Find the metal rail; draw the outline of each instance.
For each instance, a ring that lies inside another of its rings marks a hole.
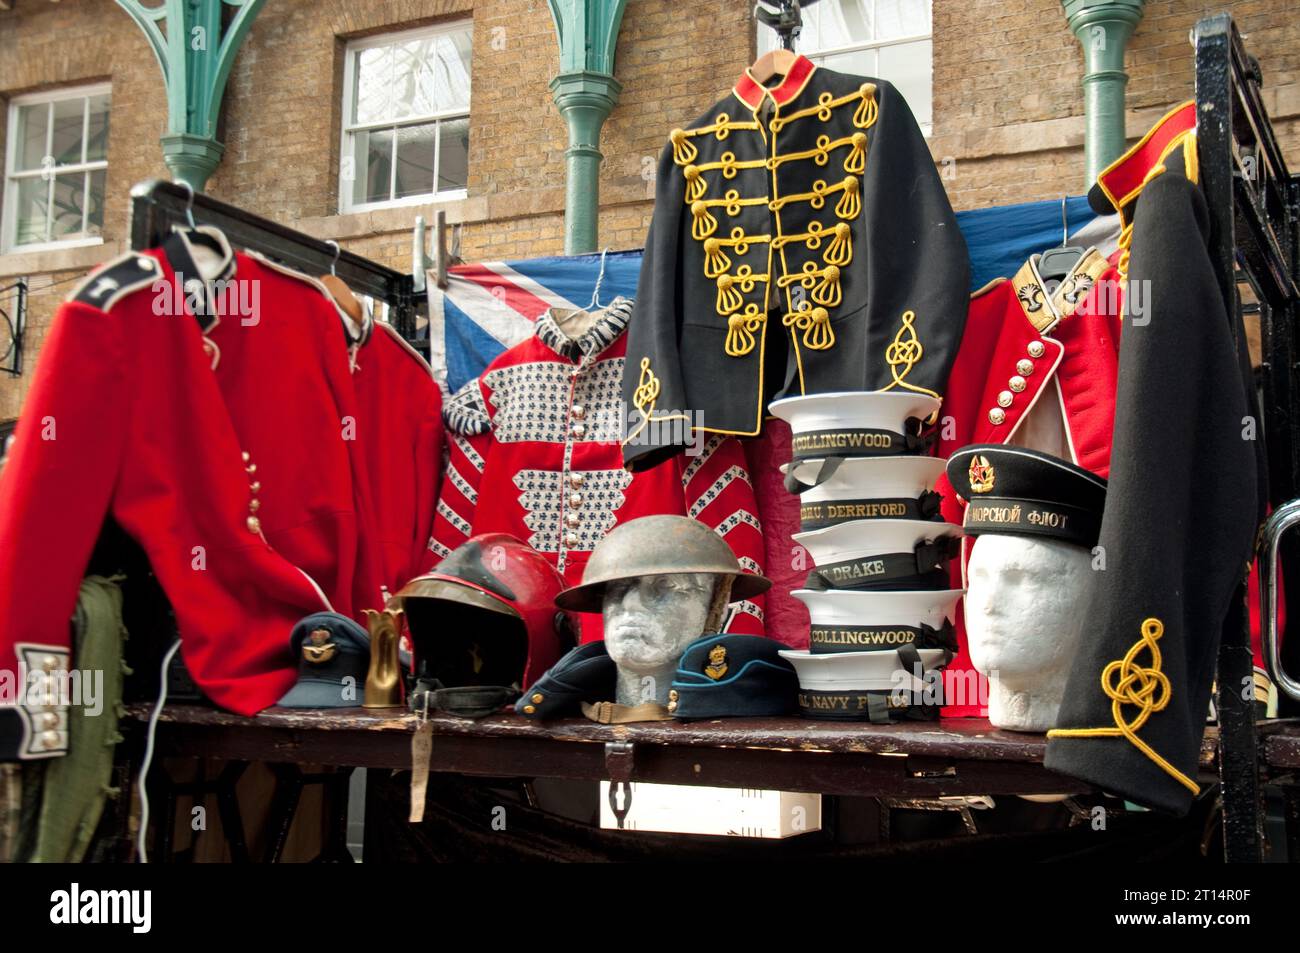
[[[1247,54],[1230,15],[1222,14],[1200,20],[1194,29],[1198,152],[1201,183],[1211,220],[1210,251],[1224,304],[1237,335],[1243,308],[1239,285],[1248,284],[1257,300],[1264,355],[1258,378],[1269,504],[1276,508],[1300,495],[1297,389],[1292,378],[1296,365],[1296,310],[1297,186],[1286,165],[1260,97],[1261,73],[1257,62]],[[1252,684],[1253,664],[1245,585],[1225,624],[1218,661],[1217,708],[1220,726],[1220,773],[1224,811],[1224,852],[1229,861],[1259,861],[1264,853],[1259,775],[1260,766],[1253,700],[1240,686]],[[1263,590],[1276,593],[1276,567],[1263,565]],[[1300,569],[1300,554],[1293,542],[1281,545],[1283,557]],[[1300,592],[1294,579],[1288,581],[1290,606],[1300,607]],[[1273,534],[1265,552],[1276,556],[1280,533]],[[1237,339],[1238,353],[1246,354],[1246,342]]]
[[[414,297],[412,275],[404,274],[351,252],[337,250],[336,246],[202,193],[194,194],[183,184],[152,179],[137,185],[131,191],[131,245],[134,250],[157,246],[175,226],[188,224],[191,212],[196,223],[219,227],[234,247],[254,250],[293,269],[318,277],[333,270],[353,291],[390,305],[389,321],[407,341],[415,337]]]

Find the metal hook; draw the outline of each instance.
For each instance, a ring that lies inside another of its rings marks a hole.
[[[590,304],[588,306],[588,310],[599,307],[599,292],[605,276],[606,266],[606,257],[610,249],[607,245],[602,251],[598,276],[594,288]]]
[[[1062,247],[1068,246],[1067,202],[1066,197],[1063,195],[1061,201],[1062,233]]]
[[[193,205],[195,198],[195,191],[191,184],[181,178],[174,181],[186,190],[188,195],[187,204],[185,210],[186,219],[190,228],[198,229],[193,215]]]
[[[335,250],[335,254],[331,262],[330,269],[330,274],[336,276],[336,264],[341,254],[341,249],[337,241],[333,240],[326,240],[326,244],[333,246]]]

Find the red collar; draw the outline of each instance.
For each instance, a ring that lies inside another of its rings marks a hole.
[[[1116,211],[1121,211],[1136,198],[1152,169],[1161,162],[1178,136],[1196,128],[1196,113],[1194,101],[1189,101],[1176,107],[1159,120],[1143,138],[1098,175],[1097,186]]]
[[[784,78],[777,86],[769,89],[756,80],[748,68],[737,81],[733,89],[734,94],[752,110],[757,110],[761,105],[765,95],[770,95],[778,106],[783,106],[796,96],[802,89],[816,67],[812,61],[801,55],[797,55],[794,62]]]

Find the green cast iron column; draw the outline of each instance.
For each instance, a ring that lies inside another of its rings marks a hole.
[[[1061,0],[1070,28],[1083,47],[1086,73],[1083,78],[1085,113],[1085,189],[1091,186],[1099,172],[1125,151],[1125,93],[1128,77],[1124,69],[1124,55],[1127,43],[1143,16],[1144,0]]]
[[[566,153],[565,254],[593,253],[598,247],[599,171],[602,155],[599,149],[599,132],[618,100],[621,85],[614,75],[614,54],[626,0],[548,0],[560,43],[560,73],[549,83],[555,101],[568,126],[569,144]]]
[[[265,0],[166,0],[157,7],[146,7],[138,0],[115,0],[143,31],[162,71],[168,102],[167,132],[161,137],[164,159],[174,177],[201,191],[224,153],[224,145],[215,139],[222,98],[235,55]],[[222,4],[238,9],[223,33]]]

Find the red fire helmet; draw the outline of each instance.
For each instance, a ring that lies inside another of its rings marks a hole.
[[[493,533],[474,536],[455,549],[430,572],[410,580],[393,598],[405,612],[416,663],[416,674],[433,678],[447,686],[526,686],[546,671],[572,645],[574,628],[566,613],[556,607],[555,596],[566,586],[562,576],[544,556],[509,534]]]

